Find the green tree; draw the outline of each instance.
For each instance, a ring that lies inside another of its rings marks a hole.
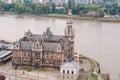
[[[84,6],[86,8],[84,9],[92,10],[96,11],[97,10],[103,7],[100,5],[93,4],[89,4]]]
[[[40,4],[36,4],[35,7],[35,14],[38,15],[42,13],[42,10],[41,12],[42,8]]]
[[[79,14],[81,16],[85,15],[84,14],[83,11],[80,11]]]
[[[3,11],[1,7],[0,8],[0,13],[4,12]]]
[[[53,2],[52,7],[52,13],[55,13],[56,6]]]
[[[0,5],[3,10],[3,11],[7,12],[10,11],[10,4],[2,2],[1,1]]]
[[[24,4],[20,3],[16,3],[15,8],[15,12],[19,14],[23,14],[25,12],[25,8]]]
[[[111,9],[110,10],[109,14],[111,15],[115,15],[116,14],[116,10],[113,8]]]
[[[25,13],[31,14],[32,10],[30,7],[26,7],[25,9]]]
[[[95,16],[93,17],[104,17],[104,11],[102,9],[98,9],[100,10],[97,10]]]
[[[44,14],[48,14],[50,11],[50,6],[48,5],[44,5]]]

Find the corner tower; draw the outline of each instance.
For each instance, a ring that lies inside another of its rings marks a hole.
[[[68,10],[67,21],[66,25],[67,23],[67,27],[65,29],[65,34],[64,34],[66,39],[68,40],[66,50],[67,48],[66,52],[67,50],[66,54],[67,60],[72,60],[74,55],[74,41],[75,33],[73,28],[72,27],[73,22],[72,19],[72,1],[70,0],[68,0]]]
[[[67,23],[67,28],[65,28],[65,36],[71,40],[74,40],[75,35],[74,34],[74,29],[72,27],[73,22],[72,19],[72,9],[71,4],[72,6],[72,1],[70,0],[68,2],[68,10],[67,21],[66,25]]]

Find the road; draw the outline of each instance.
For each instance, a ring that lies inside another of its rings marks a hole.
[[[6,80],[58,80],[59,76],[60,78],[60,73],[58,72],[43,72],[39,71],[38,73],[38,71],[34,71],[30,72],[24,71],[24,75],[23,72],[23,70],[16,70],[12,69],[11,62],[9,62],[5,64],[0,66],[0,74],[2,74],[6,76]]]

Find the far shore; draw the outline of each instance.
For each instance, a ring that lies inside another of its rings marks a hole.
[[[120,18],[101,18],[87,17],[81,17],[78,15],[73,15],[73,17],[72,15],[73,19],[86,20],[93,20],[105,22],[120,22]],[[38,16],[43,17],[47,17],[60,18],[67,18],[67,14],[43,14],[39,15],[29,14],[19,14],[11,13],[13,14],[9,13],[6,13],[4,14],[5,13],[1,14],[0,15],[14,15],[27,16],[31,16],[35,17]]]
[[[119,19],[117,18],[101,18],[87,17],[81,17],[78,15],[73,15],[73,19],[86,20],[93,20],[105,22],[120,22],[120,17]],[[55,14],[51,14],[47,15],[40,15],[44,17],[49,17],[62,18],[67,18],[67,15]]]

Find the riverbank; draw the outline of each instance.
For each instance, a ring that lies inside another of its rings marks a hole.
[[[100,64],[96,61],[88,57],[82,55],[80,55],[80,59],[86,59],[91,64],[91,72],[93,72],[91,73],[91,80],[97,80],[97,78],[101,78],[101,79],[98,79],[98,80],[101,80],[102,79],[102,80],[109,80],[109,74],[103,74],[103,73],[100,73]],[[95,79],[92,78],[92,73],[95,73],[96,74],[97,78]]]
[[[67,15],[65,14],[50,14],[46,15],[39,15],[45,17],[49,17],[62,18],[67,18]],[[78,15],[73,15],[72,18],[75,19],[88,20],[98,20],[96,18],[90,17],[81,17]]]
[[[99,21],[108,22],[120,22],[120,18],[98,18],[97,20]]]
[[[118,18],[101,18],[87,17],[81,17],[78,15],[73,15],[73,19],[86,20],[93,20],[107,22],[120,22],[120,19]],[[45,17],[49,17],[62,18],[67,18],[67,15],[57,14],[51,14],[47,15],[39,15]]]
[[[105,22],[120,22],[120,19],[118,18],[101,18],[87,17],[81,17],[78,15],[73,15],[72,17],[73,19],[84,20],[93,20]],[[39,17],[37,16],[42,17],[46,17],[59,18],[65,18],[66,20],[67,16],[66,14],[43,14],[39,15],[29,14],[22,14],[18,15],[20,14],[10,13],[3,13],[5,14],[0,14],[1,15],[12,15],[25,16],[30,16]]]

